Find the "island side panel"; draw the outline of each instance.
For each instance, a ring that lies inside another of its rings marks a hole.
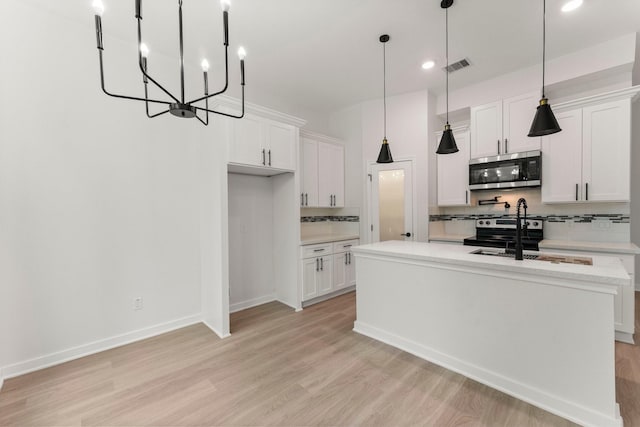
[[[408,351],[562,416],[586,425],[621,425],[615,402],[615,370],[613,314],[613,294],[554,285],[554,279],[520,276],[500,272],[439,265],[431,262],[357,254],[357,319],[354,330]]]

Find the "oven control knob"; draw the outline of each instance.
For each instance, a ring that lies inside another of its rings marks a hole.
[[[479,221],[479,224],[482,225],[484,224],[484,221],[480,220],[482,221]]]
[[[533,224],[534,226],[538,226],[539,224],[536,220]]]
[[[487,220],[486,223],[486,225],[490,225],[491,223],[491,221]]]
[[[532,225],[531,224],[530,221],[527,221],[526,224],[528,226]]]

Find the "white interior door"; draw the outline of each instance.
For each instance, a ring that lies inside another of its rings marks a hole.
[[[371,242],[393,240],[414,240],[414,213],[413,162],[408,160],[406,161],[398,161],[387,164],[374,164],[370,166],[371,184],[370,200],[371,236]]]

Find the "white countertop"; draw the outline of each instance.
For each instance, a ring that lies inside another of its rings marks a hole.
[[[471,246],[463,246],[433,243],[394,241],[388,241],[353,247],[352,251],[356,254],[368,254],[435,262],[443,264],[485,268],[523,274],[540,275],[557,278],[575,280],[608,285],[630,285],[630,279],[620,260],[614,257],[598,256],[592,256],[593,262],[592,266],[561,263],[557,264],[546,261],[530,260],[517,261],[512,258],[479,255],[469,253],[477,249],[490,249]],[[540,252],[531,252],[525,251],[525,253],[540,254]]]
[[[540,250],[549,249],[584,251],[625,254],[640,254],[640,248],[636,245],[632,243],[614,242],[602,242],[580,241],[557,240],[545,239],[539,243]]]
[[[305,237],[301,239],[301,246],[307,245],[325,243],[355,239],[359,239],[359,234],[331,234],[329,235],[321,235]]]

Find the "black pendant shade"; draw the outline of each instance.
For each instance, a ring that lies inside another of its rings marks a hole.
[[[547,98],[542,98],[536,112],[528,137],[538,137],[552,134],[562,131],[555,117],[550,105],[547,102]]]
[[[383,139],[383,140],[380,152],[376,162],[379,163],[391,163],[394,161],[393,160],[387,139]]]
[[[392,163],[393,160],[388,142],[386,136],[386,53],[385,44],[390,40],[390,36],[386,34],[379,36],[379,40],[383,45],[383,100],[384,122],[384,135],[382,145],[376,163]]]
[[[531,137],[538,137],[552,134],[562,131],[556,119],[545,95],[545,67],[546,45],[546,0],[543,0],[543,27],[542,72],[542,96],[531,126],[528,136]]]
[[[453,133],[449,124],[447,124],[441,138],[438,148],[436,152],[438,154],[452,154],[458,152],[459,150],[457,147]]]
[[[452,154],[459,151],[449,122],[449,84],[448,41],[448,8],[452,6],[454,0],[441,0],[441,8],[445,8],[445,22],[446,28],[445,32],[446,48],[446,60],[447,66],[445,67],[446,79],[446,124],[440,142],[436,151],[437,154]]]

